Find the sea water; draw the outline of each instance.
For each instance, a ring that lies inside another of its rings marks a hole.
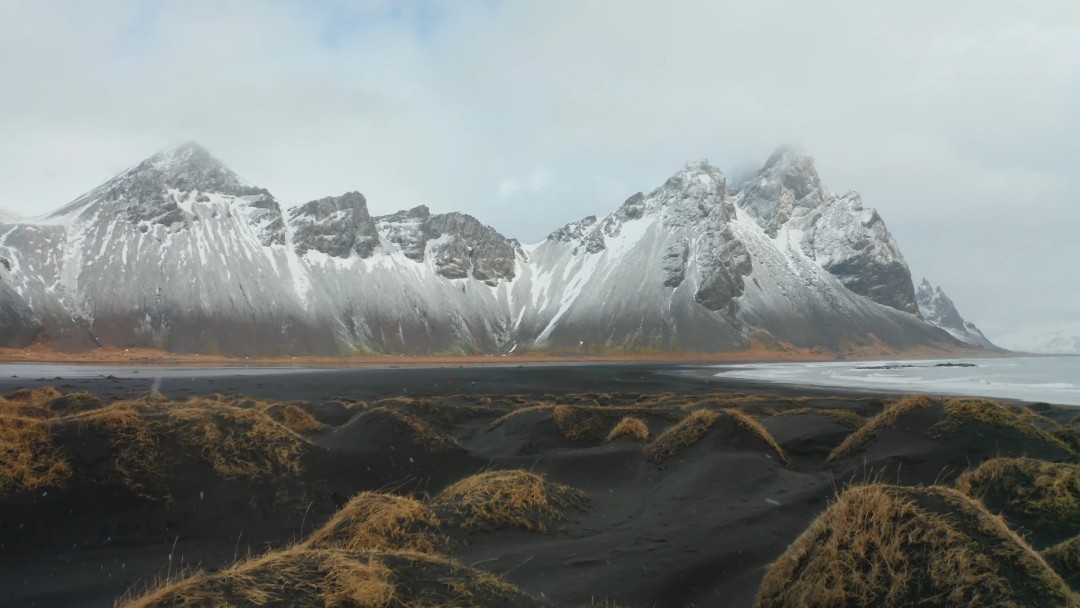
[[[716,366],[716,376],[799,385],[886,390],[899,392],[975,396],[1080,406],[1080,356],[1017,356],[1013,357],[927,360],[743,364]]]

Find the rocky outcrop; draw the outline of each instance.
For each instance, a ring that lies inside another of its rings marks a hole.
[[[38,324],[30,307],[8,283],[3,277],[4,271],[0,269],[0,347],[22,347],[31,344],[38,335]],[[11,265],[6,259],[0,256],[0,268],[5,268]]]
[[[837,196],[824,188],[814,166],[813,160],[795,148],[782,147],[772,155],[754,179],[735,195],[736,205],[751,215],[770,237],[795,240],[803,253],[839,279],[850,290],[874,301],[907,313],[919,314],[909,269],[897,243],[876,211],[863,206],[860,196],[853,192]]]
[[[974,324],[963,319],[957,310],[953,302],[940,287],[933,287],[925,277],[920,284],[916,293],[919,308],[923,318],[929,323],[946,331],[960,341],[982,348],[990,350],[1001,350],[997,346],[990,342]]]
[[[354,252],[362,258],[370,257],[379,243],[379,235],[374,221],[368,212],[366,200],[361,193],[353,191],[338,197],[329,197],[310,202],[290,211],[289,216],[290,223],[293,227],[293,245],[297,254],[303,256],[308,250],[315,250],[334,257],[346,258]]]

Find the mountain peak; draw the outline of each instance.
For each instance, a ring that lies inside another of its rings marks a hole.
[[[991,343],[974,324],[966,320],[960,315],[953,302],[939,286],[935,287],[924,277],[915,293],[920,313],[927,322],[946,331],[958,340],[986,349],[996,350],[999,348]]]

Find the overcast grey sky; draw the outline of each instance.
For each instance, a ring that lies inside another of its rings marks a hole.
[[[559,1],[335,2],[67,2],[0,0],[0,207],[32,215],[53,210],[166,145],[196,139],[233,169],[291,205],[358,188],[377,215],[423,203],[437,211],[464,210],[512,237],[531,242],[583,215],[608,213],[635,191],[650,191],[690,159],[706,158],[730,173],[759,165],[781,143],[798,143],[815,157],[824,182],[834,191],[858,190],[879,211],[900,243],[917,282],[924,275],[947,291],[965,315],[993,338],[1080,325],[1080,207],[1070,189],[1080,156],[1080,3],[1073,1],[758,1],[748,2]]]

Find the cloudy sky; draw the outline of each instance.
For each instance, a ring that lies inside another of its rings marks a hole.
[[[690,159],[705,158],[732,174],[753,170],[781,143],[797,143],[814,156],[824,182],[835,191],[858,190],[881,214],[901,245],[915,277],[942,284],[964,314],[993,338],[1071,327],[1080,331],[1080,205],[1071,187],[1080,157],[1080,2],[758,0],[753,2],[543,1],[176,2],[0,0],[0,207],[31,215],[52,210],[163,147],[194,138],[240,174],[292,204],[358,188],[377,214],[425,203],[435,211],[463,210],[528,243],[583,215],[608,213],[635,191],[650,191]]]

